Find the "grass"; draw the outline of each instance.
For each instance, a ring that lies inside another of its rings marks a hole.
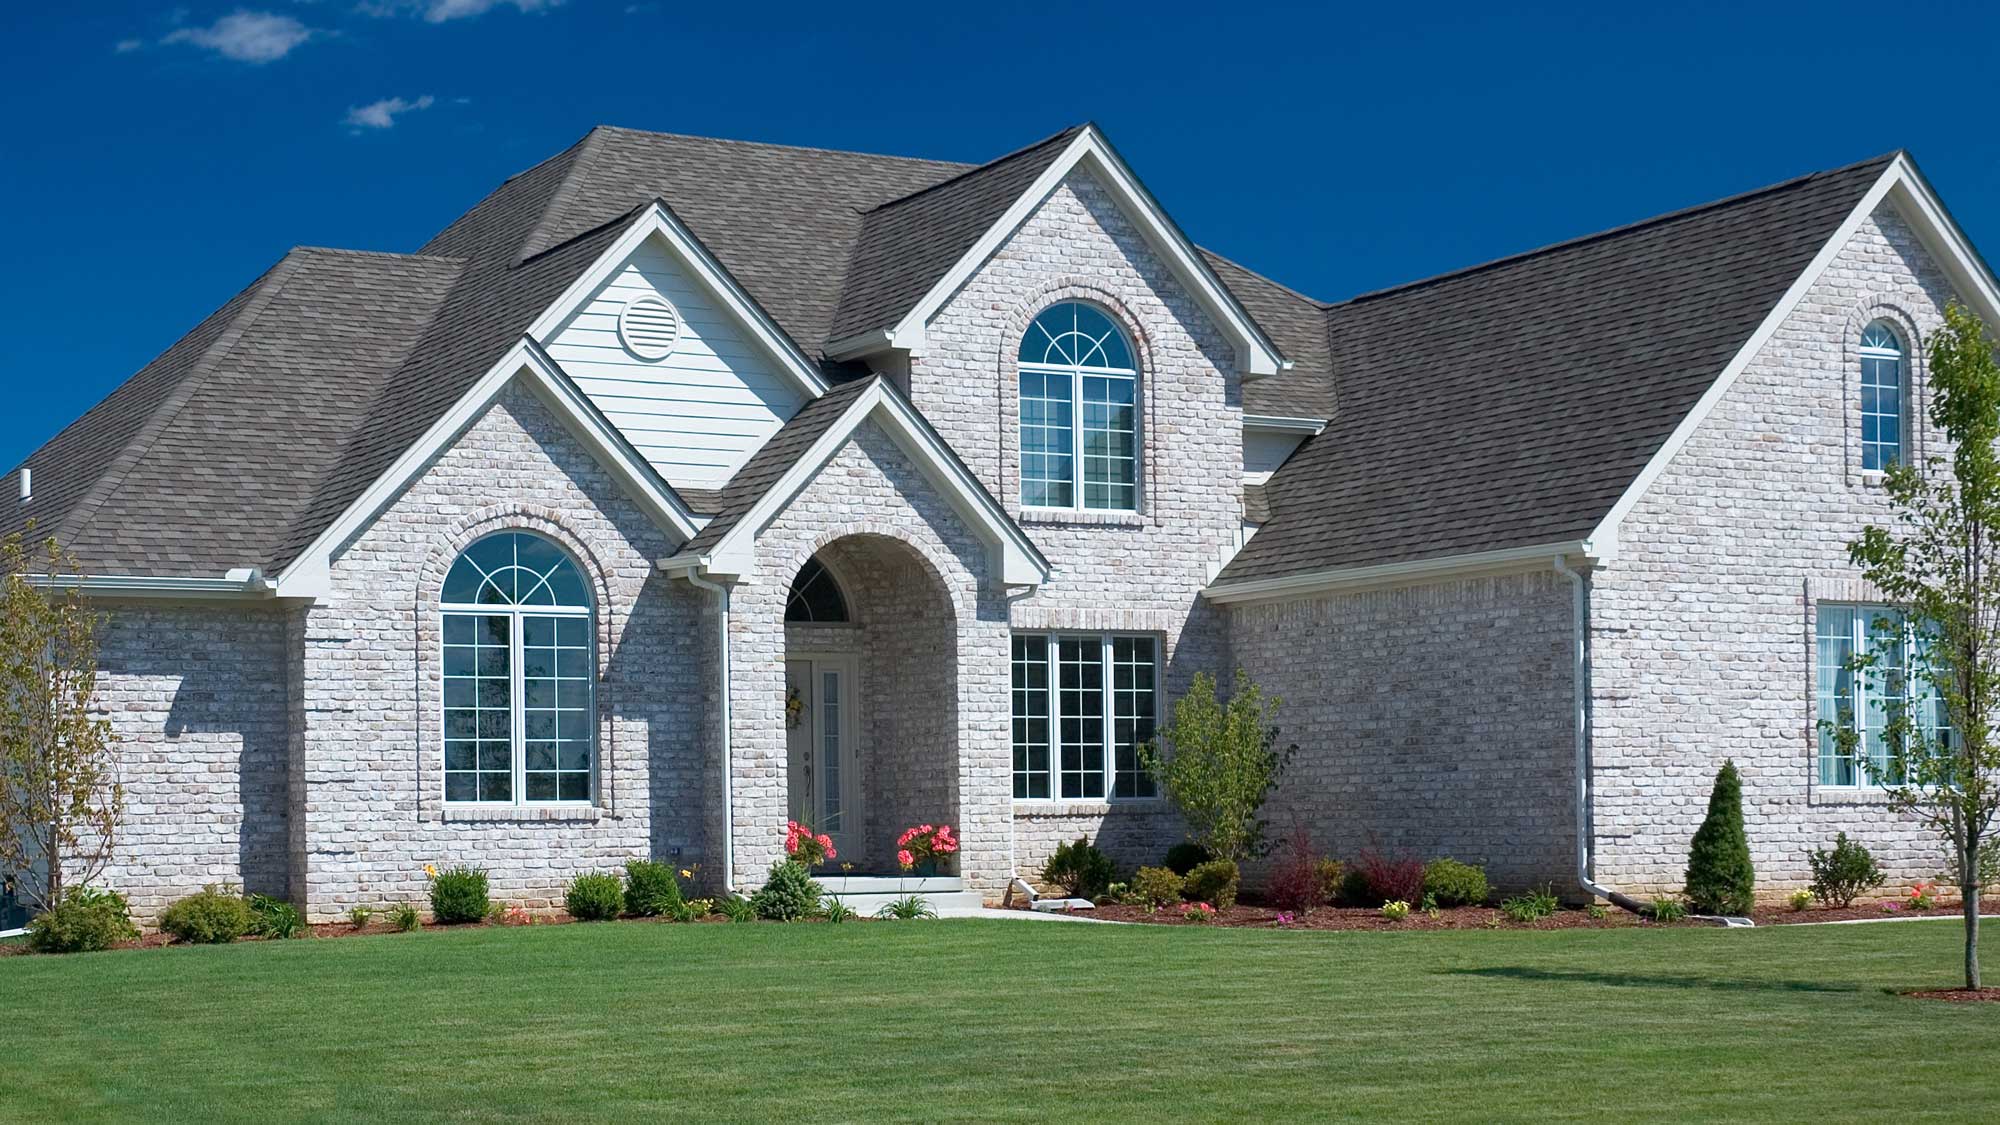
[[[1960,929],[1948,923],[1784,928],[1350,934],[959,921],[852,925],[677,926],[646,924],[479,929],[353,939],[0,959],[0,1087],[10,1119],[267,1119],[724,1117],[730,1119],[1181,1118],[1413,1115],[1470,1119],[1940,1117],[2000,1105],[2000,1007],[1902,1000],[1892,990],[1953,985]]]

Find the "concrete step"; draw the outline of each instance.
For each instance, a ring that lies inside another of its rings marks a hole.
[[[909,877],[889,876],[833,876],[817,878],[824,889],[860,914],[872,915],[883,906],[911,894],[922,896],[941,916],[979,911],[984,905],[979,893],[964,890],[962,880],[954,876]]]

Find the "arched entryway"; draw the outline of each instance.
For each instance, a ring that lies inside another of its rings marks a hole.
[[[835,837],[840,854],[836,866],[851,864],[853,874],[895,873],[896,836],[914,824],[958,823],[957,635],[953,604],[939,574],[922,554],[903,542],[883,535],[855,534],[826,543],[793,575],[785,616],[788,815]]]

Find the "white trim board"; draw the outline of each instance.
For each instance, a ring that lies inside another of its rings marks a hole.
[[[808,398],[816,398],[828,389],[817,367],[763,310],[662,202],[655,200],[640,211],[617,239],[529,327],[526,333],[539,343],[547,343],[559,327],[611,280],[646,239],[657,236],[690,278],[741,324],[752,343],[767,354],[782,372],[792,378]]]
[[[695,535],[702,523],[532,337],[524,336],[327,528],[275,578],[278,597],[323,597],[331,594],[330,577],[333,553],[364,529],[483,413],[517,377],[569,430],[660,527],[684,542]]]
[[[1607,562],[1611,552],[1588,541],[1567,541],[1554,543],[1371,565],[1331,568],[1270,578],[1241,580],[1208,587],[1201,592],[1206,599],[1223,604],[1284,600],[1303,596],[1352,593],[1372,589],[1543,569],[1556,557],[1570,558],[1580,565]]]
[[[874,420],[916,464],[969,524],[985,538],[1004,585],[1039,586],[1050,577],[1050,567],[1029,539],[916,412],[882,377],[877,376],[826,430],[706,553],[663,560],[661,568],[670,572],[695,571],[712,578],[746,580],[757,572],[756,541],[758,534],[782,513],[851,437],[863,422]]]
[[[835,342],[827,351],[835,359],[850,359],[881,350],[883,345],[921,355],[926,345],[927,326],[953,296],[1032,215],[1074,169],[1083,168],[1108,187],[1117,203],[1235,346],[1238,372],[1247,379],[1275,374],[1289,363],[1230,291],[1220,281],[1093,124],[1085,126],[1053,162],[901,320],[885,329],[866,331]]]

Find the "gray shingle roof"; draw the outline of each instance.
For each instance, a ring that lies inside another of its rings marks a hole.
[[[715,517],[678,552],[685,556],[698,555],[713,548],[783,476],[875,381],[872,377],[838,385],[805,406],[760,448],[718,492]]]
[[[1353,300],[1328,308],[1329,351],[1339,354],[1334,421],[1288,460],[1270,482],[1273,518],[1225,568],[1218,583],[1586,538],[1893,159],[1892,155]]]
[[[1334,414],[1332,366],[1325,326],[1327,307],[1207,250],[1201,251],[1209,266],[1290,361],[1293,368],[1245,383],[1242,395],[1244,412],[1254,415],[1327,419]]]

